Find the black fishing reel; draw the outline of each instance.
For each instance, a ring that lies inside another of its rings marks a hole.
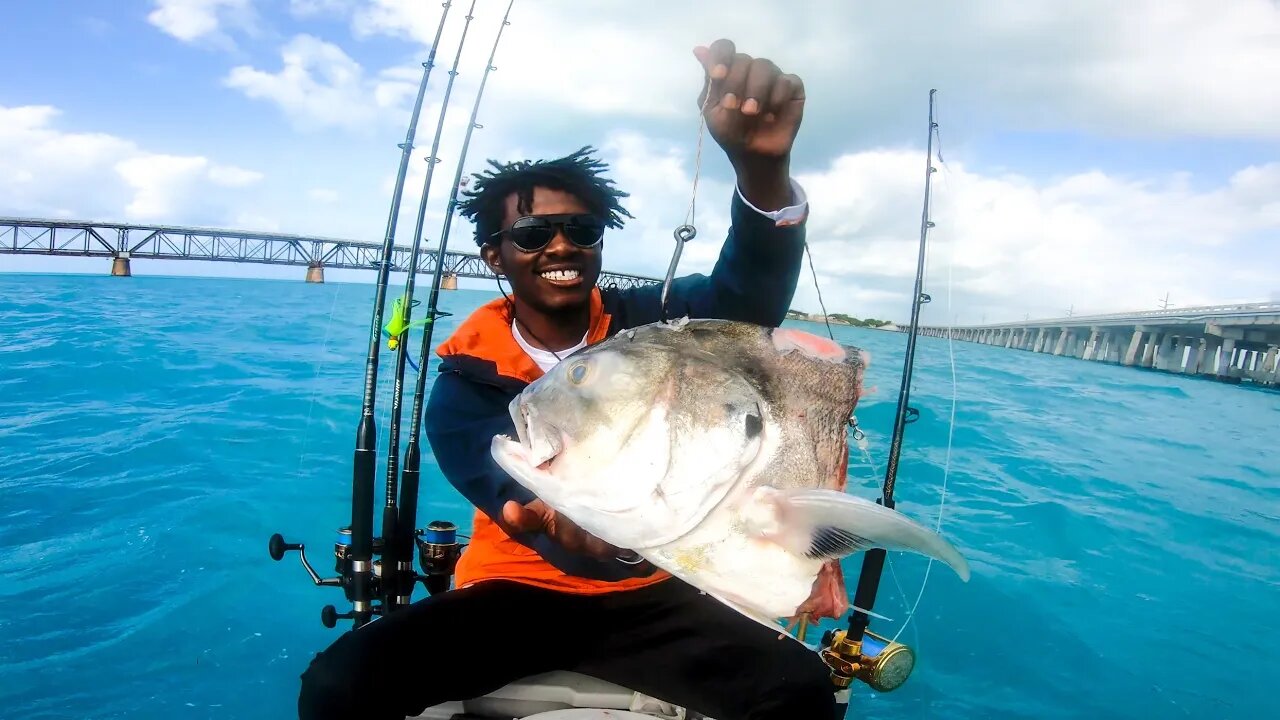
[[[455,568],[463,546],[457,542],[457,526],[450,522],[437,520],[430,523],[426,530],[416,530],[415,540],[419,550],[419,560],[424,574],[413,573],[414,583],[421,580],[430,594],[434,595],[449,589]],[[298,551],[301,563],[315,585],[341,587],[349,603],[355,604],[353,585],[353,562],[349,557],[352,533],[349,525],[338,529],[334,547],[335,577],[320,577],[305,555],[305,546],[301,543],[287,543],[279,532],[270,537],[268,551],[273,560],[280,561],[288,551]],[[339,620],[356,619],[354,610],[340,614],[333,605],[325,605],[321,612],[321,623],[328,628],[334,628]],[[371,593],[374,598],[382,595],[382,560],[376,559],[371,562]],[[375,537],[373,541],[373,553],[376,558],[383,553],[385,545],[383,538]],[[369,612],[373,615],[383,615],[382,604],[369,603]]]
[[[425,530],[416,530],[415,540],[419,553],[419,563],[425,575],[419,577],[430,594],[435,595],[448,590],[463,546],[457,542],[457,526],[452,522],[437,520],[430,523]]]
[[[343,588],[348,602],[355,603],[352,580],[352,565],[348,556],[351,542],[351,527],[341,527],[338,531],[334,546],[335,570],[339,576],[322,578],[315,570],[306,557],[304,543],[287,543],[279,532],[269,538],[269,553],[273,560],[280,561],[288,551],[298,551],[301,563],[316,586],[334,586]],[[334,628],[339,619],[354,619],[355,612],[338,613],[334,605],[325,605],[321,612],[321,623],[328,628]],[[376,589],[379,563],[375,561],[373,581]],[[375,539],[375,553],[381,550],[381,539]],[[374,614],[380,614],[380,609],[376,606],[370,608]]]

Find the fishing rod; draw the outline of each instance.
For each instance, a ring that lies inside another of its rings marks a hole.
[[[401,155],[382,247],[374,300],[364,383],[361,415],[357,426],[353,465],[351,524],[338,530],[334,548],[338,577],[321,578],[306,559],[304,543],[287,543],[279,533],[273,534],[269,542],[269,555],[279,562],[287,551],[298,550],[303,567],[316,586],[341,586],[352,607],[352,612],[339,615],[332,605],[324,606],[321,615],[322,623],[331,629],[339,618],[351,618],[355,628],[367,623],[374,611],[373,555],[375,550],[373,531],[374,480],[377,434],[374,413],[383,312],[402,195],[419,118],[430,75],[435,63],[436,52],[452,2],[446,0],[436,33],[426,61],[404,142],[398,145]]]
[[[853,603],[854,609],[849,618],[847,631],[829,632],[822,643],[827,647],[820,653],[833,671],[833,682],[846,689],[854,677],[883,692],[898,688],[907,678],[914,666],[914,653],[905,646],[869,632],[870,612],[874,604],[886,556],[885,549],[874,548],[866,551]],[[895,508],[894,492],[905,426],[919,418],[919,411],[908,405],[921,306],[931,301],[930,296],[922,291],[928,230],[935,225],[929,218],[932,174],[937,171],[933,164],[933,138],[938,125],[934,118],[934,99],[936,88],[929,91],[929,120],[925,184],[913,302],[904,365],[886,471],[880,504],[890,509]]]
[[[400,606],[409,604],[412,588],[413,563],[410,552],[399,553],[399,544],[391,541],[396,535],[397,514],[398,462],[406,359],[408,355],[407,345],[403,340],[412,326],[411,315],[418,259],[420,251],[427,204],[435,167],[439,160],[437,155],[451,95],[476,2],[472,0],[464,25],[441,103],[435,134],[427,161],[428,165],[418,209],[404,295],[393,309],[393,317],[387,332],[389,336],[389,348],[396,352],[386,469],[385,498],[382,527],[383,549],[381,570],[382,612],[388,615]],[[400,581],[401,574],[411,577],[406,590]],[[419,377],[424,376],[419,365]],[[439,278],[438,263],[435,277]]]
[[[418,372],[415,386],[410,419],[411,425],[402,471],[400,512],[393,541],[400,557],[409,557],[414,542],[420,475],[420,435],[429,359],[435,318],[450,315],[438,309],[438,304],[446,251],[452,219],[454,215],[466,157],[474,130],[484,126],[476,122],[481,101],[490,73],[498,69],[493,63],[504,29],[510,24],[509,15],[515,0],[510,0],[495,38],[474,102],[458,160],[457,167],[438,242],[434,276],[429,297],[426,323],[423,329]],[[456,525],[443,521],[432,521],[419,542],[420,562],[427,574],[425,581],[428,591],[433,593],[445,590],[460,548],[456,542]],[[412,591],[413,582],[401,583],[401,588],[406,596]]]

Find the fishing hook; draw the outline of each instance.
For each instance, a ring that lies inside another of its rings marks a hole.
[[[667,300],[670,287],[682,253],[683,245],[694,238],[697,233],[696,228],[691,224],[683,224],[676,228],[673,234],[676,241],[674,252],[666,274],[661,294],[661,308],[660,319],[664,322],[668,321],[667,312]]]

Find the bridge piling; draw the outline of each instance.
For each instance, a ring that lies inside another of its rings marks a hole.
[[[1199,343],[1199,338],[1185,336],[1180,338],[1179,347],[1177,351],[1178,362],[1174,372],[1183,373],[1187,372],[1188,366],[1193,362]]]
[[[458,277],[456,273],[443,273],[441,279],[441,283],[440,288],[443,290],[457,290],[458,281]]]
[[[1220,367],[1226,364],[1223,358],[1223,343],[1221,338],[1212,337],[1206,339],[1207,350],[1204,367],[1201,372],[1205,375],[1214,376],[1218,375]]]
[[[1176,339],[1174,334],[1166,332],[1163,336],[1159,345],[1155,352],[1155,356],[1153,362],[1153,368],[1160,370],[1167,370],[1172,364],[1173,345]]]
[[[131,273],[130,258],[128,252],[120,253],[114,256],[112,262],[111,276],[118,277],[130,277]]]
[[[1199,362],[1203,338],[1199,337],[1188,337],[1186,344],[1186,351],[1185,364],[1181,371],[1186,374],[1195,374]]]
[[[1223,338],[1219,352],[1219,362],[1217,374],[1222,378],[1228,378],[1232,376],[1232,364],[1234,360],[1235,352],[1235,339],[1231,338]]]
[[[1245,375],[1250,379],[1257,380],[1261,374],[1260,368],[1262,364],[1261,359],[1262,355],[1261,352],[1252,348],[1249,352],[1245,370]]]
[[[1250,342],[1242,350],[1243,360],[1239,369],[1239,377],[1252,379],[1260,373],[1263,362],[1264,353],[1267,349],[1265,345],[1257,343]]]
[[[1132,366],[1138,357],[1138,353],[1141,348],[1143,338],[1145,331],[1144,327],[1139,326],[1134,329],[1123,363],[1126,366]]]
[[[1082,359],[1087,360],[1093,360],[1097,351],[1099,336],[1099,329],[1093,328],[1087,341],[1083,352]]]
[[[322,284],[325,282],[324,275],[324,265],[317,263],[313,263],[307,267],[305,279],[306,283]]]
[[[1144,368],[1152,368],[1154,364],[1156,351],[1160,344],[1162,335],[1158,332],[1152,332],[1149,336],[1144,348],[1141,365]]]
[[[1097,338],[1094,347],[1092,357],[1088,359],[1094,362],[1105,362],[1108,349],[1109,338],[1109,334],[1104,328],[1097,328]]]
[[[1169,349],[1167,353],[1161,352],[1162,364],[1158,369],[1169,372],[1180,373],[1185,359],[1186,352],[1186,338],[1180,335],[1175,336],[1171,334],[1170,339]]]
[[[1099,355],[1097,359],[1102,362],[1111,363],[1118,363],[1120,359],[1119,338],[1118,334],[1113,331],[1107,331],[1104,333],[1105,341],[1105,347]]]

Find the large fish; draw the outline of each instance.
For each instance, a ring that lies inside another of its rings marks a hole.
[[[492,456],[512,477],[553,508],[605,542],[628,549],[742,613],[774,628],[779,618],[840,616],[849,606],[838,559],[871,547],[914,551],[942,561],[967,582],[970,568],[948,541],[896,511],[845,493],[849,421],[860,395],[867,354],[799,330],[721,320],[687,319],[633,328],[569,356],[509,404],[519,441],[500,435],[492,439]]]

